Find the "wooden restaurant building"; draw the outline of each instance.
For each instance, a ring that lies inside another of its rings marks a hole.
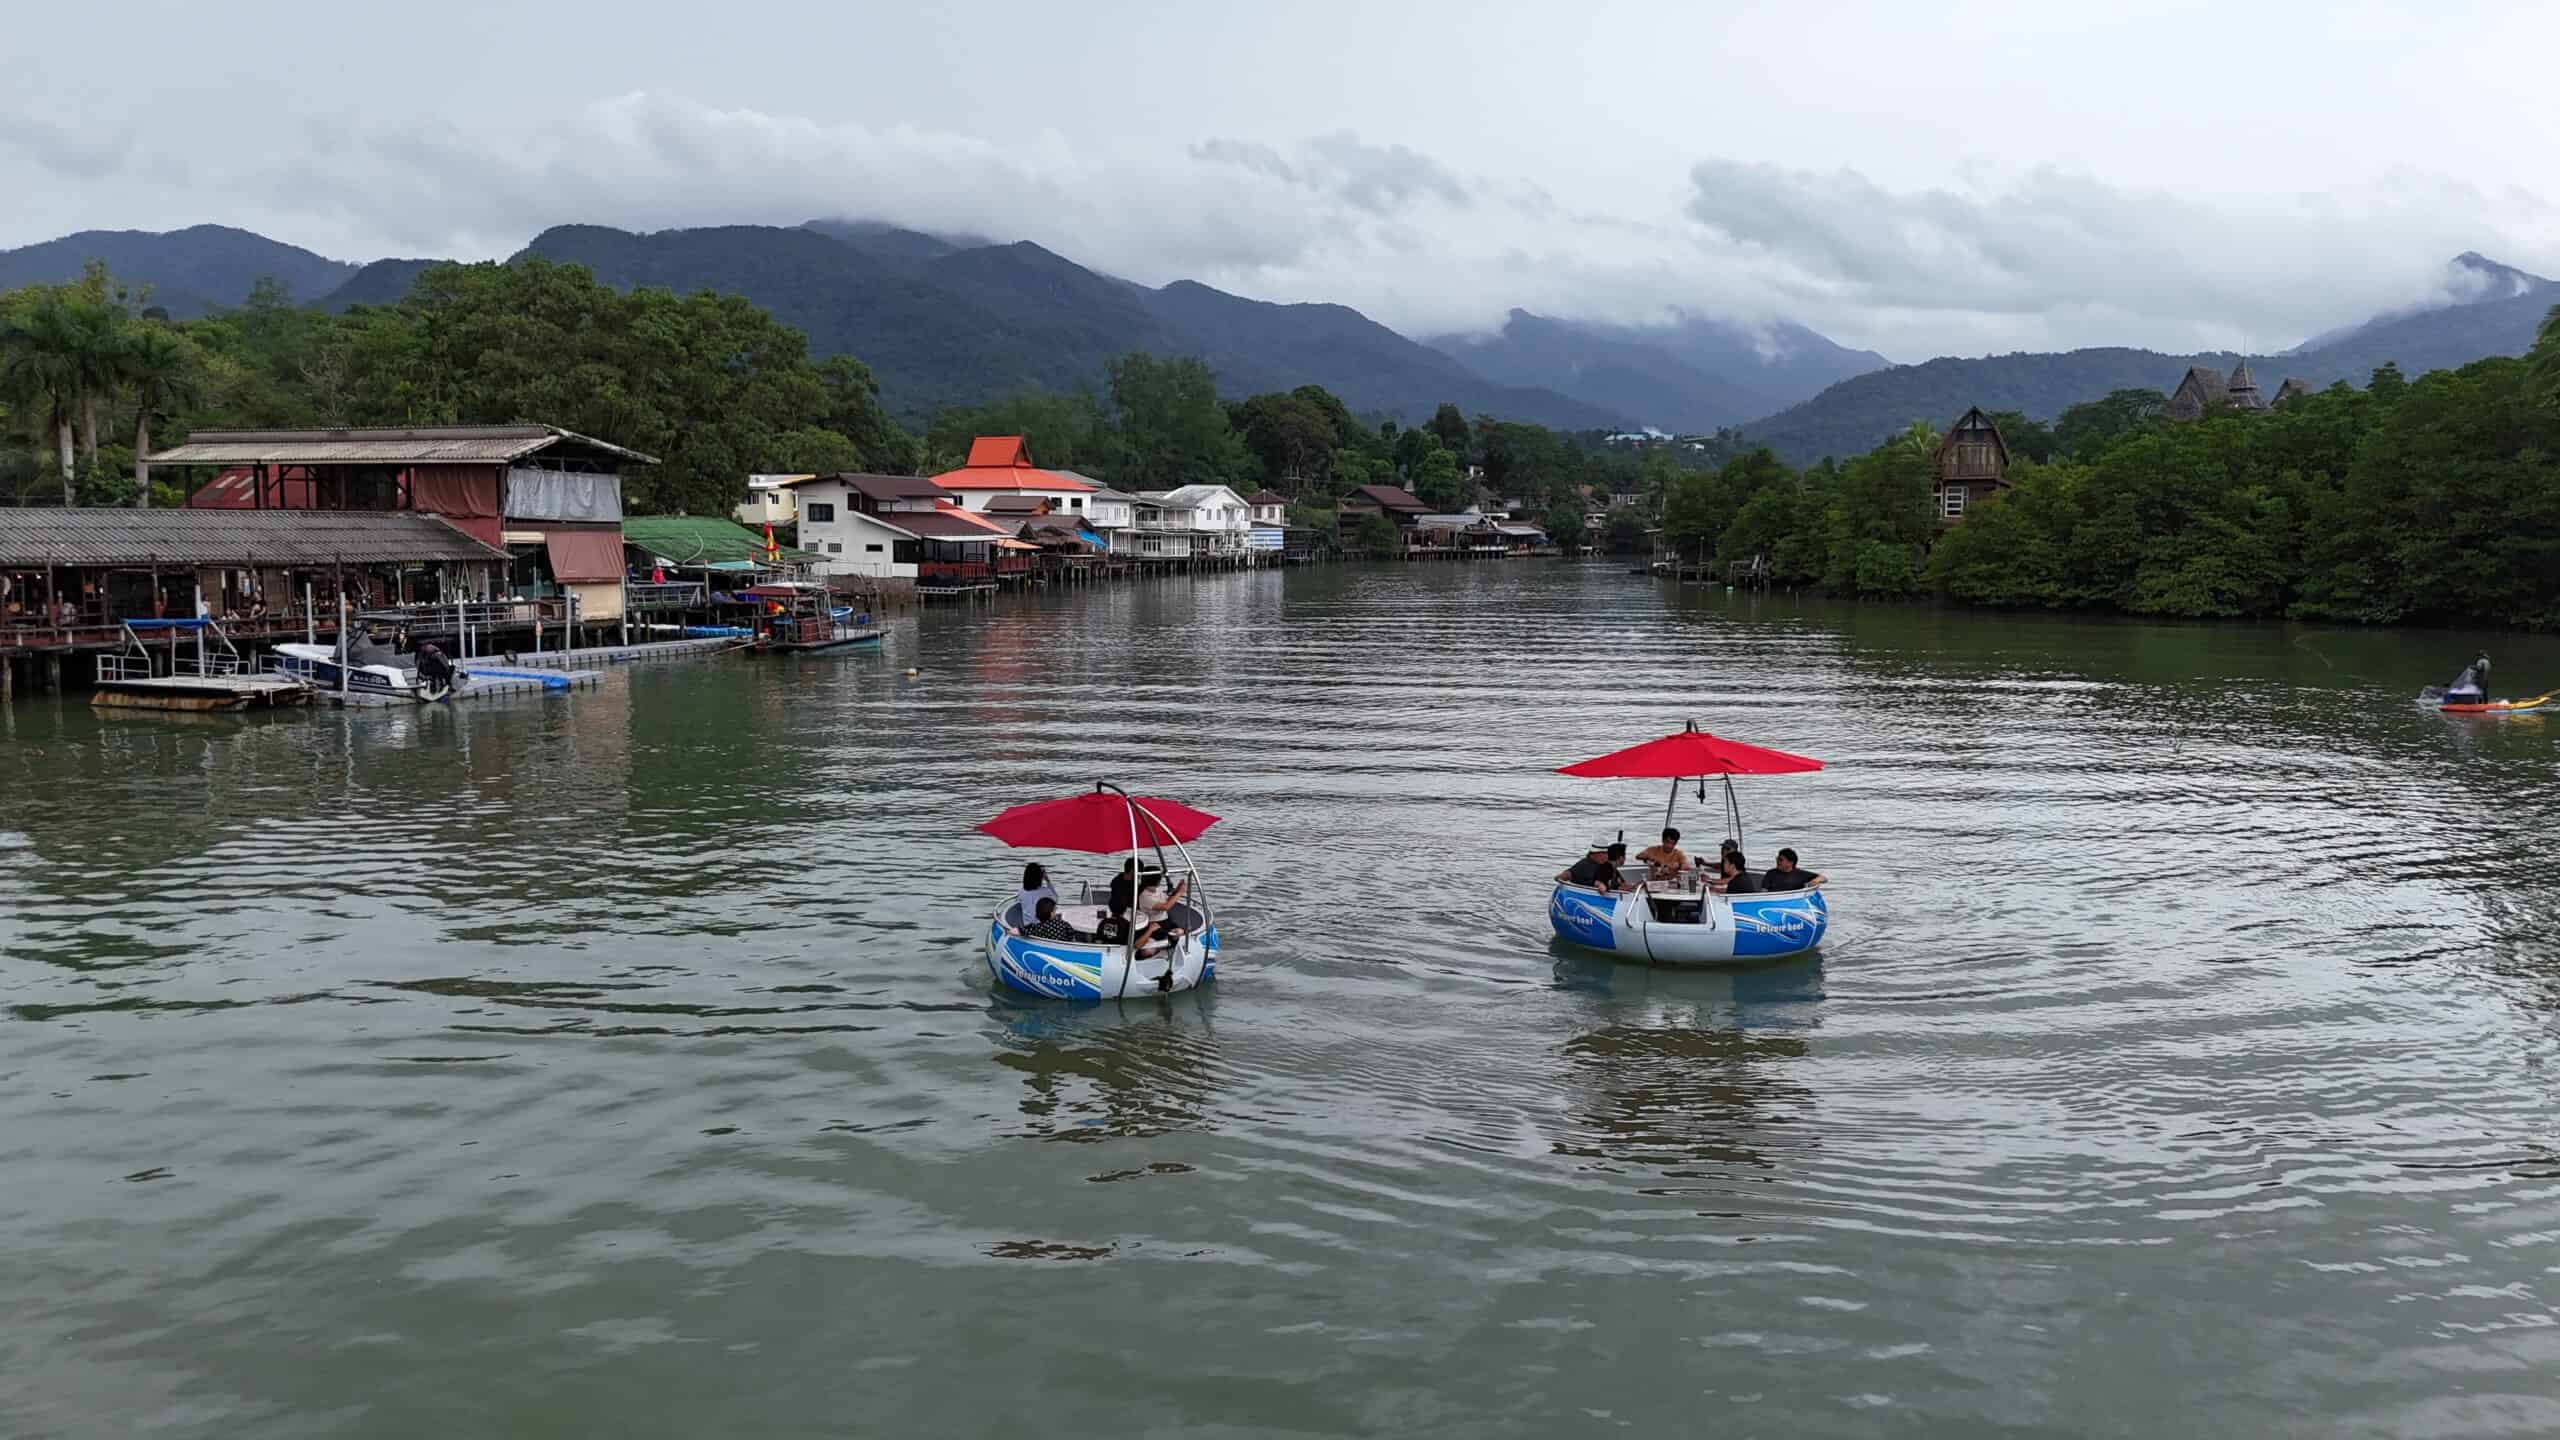
[[[483,594],[502,577],[511,557],[436,516],[416,513],[206,509],[0,508],[0,697],[24,684],[62,686],[65,660],[123,650],[129,642],[126,620],[192,619],[200,613],[221,621],[233,639],[282,639],[335,630],[337,596],[383,595],[394,586],[442,594]],[[318,614],[304,614],[306,592]]]
[[[612,621],[623,614],[622,469],[656,463],[653,457],[546,424],[304,430],[203,430],[147,458],[150,466],[199,466],[216,472],[189,495],[190,510],[413,513],[434,516],[482,543],[507,551],[511,562],[479,600],[571,596],[582,621]],[[395,604],[463,597],[413,594],[406,582],[397,582],[372,603]]]

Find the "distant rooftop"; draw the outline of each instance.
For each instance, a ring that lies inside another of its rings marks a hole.
[[[436,517],[417,513],[291,510],[68,508],[0,508],[0,564],[132,567],[326,567],[334,564],[451,561],[506,561],[507,552],[483,543]]]
[[[185,443],[153,453],[146,462],[157,465],[313,465],[506,464],[532,456],[605,465],[658,463],[655,457],[550,425],[520,425],[284,430],[198,430]]]

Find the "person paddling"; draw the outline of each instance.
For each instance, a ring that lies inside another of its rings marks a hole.
[[[2483,650],[2457,676],[2444,692],[2444,702],[2450,704],[2485,704],[2489,702],[2489,658]]]

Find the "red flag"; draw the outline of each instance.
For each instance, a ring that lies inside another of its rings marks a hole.
[[[771,522],[767,521],[764,526],[764,557],[769,562],[778,561],[778,549]]]

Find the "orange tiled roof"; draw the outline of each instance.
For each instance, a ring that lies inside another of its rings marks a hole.
[[[932,477],[935,484],[951,490],[1004,491],[1044,490],[1065,493],[1088,493],[1098,488],[1087,481],[1033,467],[1024,436],[981,436],[973,439],[965,467]]]

